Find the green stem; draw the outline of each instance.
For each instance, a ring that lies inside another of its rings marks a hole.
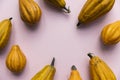
[[[74,64],[71,68],[71,70],[77,70],[76,66]]]
[[[81,23],[79,21],[77,24],[78,29]]]
[[[55,60],[54,56],[53,59],[51,63],[51,66],[54,66]]]
[[[88,53],[88,55],[90,58],[91,60],[93,56],[92,53]]]
[[[68,10],[65,6],[63,9],[66,10],[67,13],[70,13],[71,12],[68,6]]]
[[[14,18],[10,17],[9,20],[12,20]]]

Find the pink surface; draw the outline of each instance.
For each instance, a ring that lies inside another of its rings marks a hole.
[[[55,65],[56,69],[56,74],[54,80],[68,80],[69,75],[70,73],[70,69],[73,64],[77,67],[80,73],[83,80],[90,80],[89,73],[89,58],[87,55],[88,51],[94,53],[103,59],[111,68],[114,72],[116,74],[117,78],[120,78],[120,62],[119,64],[120,58],[120,43],[114,46],[108,47],[103,46],[103,45],[100,40],[100,34],[103,27],[108,24],[112,22],[116,21],[120,19],[120,0],[116,0],[115,4],[111,11],[109,13],[95,21],[94,22],[87,25],[81,25],[80,29],[75,28],[78,21],[77,18],[80,11],[82,7],[85,2],[84,0],[66,0],[67,6],[70,6],[71,12],[70,14],[65,13],[48,6],[44,3],[44,0],[35,0],[40,6],[42,10],[42,15],[41,20],[35,27],[37,27],[33,29],[26,25],[24,23],[20,18],[19,14],[18,1],[19,0],[1,0],[0,3],[0,20],[2,20],[6,18],[13,17],[12,24],[13,24],[11,37],[9,42],[5,49],[1,51],[0,52],[0,80],[30,80],[33,75],[43,68],[46,64],[50,64],[53,57],[57,58],[56,59]],[[14,74],[7,69],[5,64],[5,60],[8,53],[12,45],[15,45],[13,44],[18,44],[21,48],[27,58],[27,64],[25,69],[22,73],[18,75]]]

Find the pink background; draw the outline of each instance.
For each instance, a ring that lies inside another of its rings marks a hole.
[[[89,73],[89,58],[87,55],[88,51],[94,53],[103,59],[111,68],[119,79],[120,75],[120,62],[119,64],[120,58],[120,44],[119,44],[112,46],[106,46],[108,47],[103,46],[103,45],[100,40],[100,34],[103,27],[108,24],[112,22],[114,22],[120,19],[120,0],[116,0],[115,4],[111,11],[109,13],[95,21],[87,25],[81,25],[81,28],[79,29],[76,28],[76,23],[77,25],[78,20],[77,18],[80,11],[86,0],[66,0],[67,5],[65,6],[70,6],[71,12],[70,14],[65,13],[56,9],[45,4],[44,0],[35,0],[40,6],[42,10],[42,14],[41,21],[35,27],[37,28],[29,28],[32,26],[25,25],[23,21],[21,19],[19,15],[18,0],[0,0],[0,21],[7,18],[12,17],[13,17],[12,24],[13,24],[11,37],[9,42],[5,49],[1,50],[0,53],[0,80],[29,80],[40,70],[46,65],[51,63],[52,58],[55,57],[56,60],[55,65],[56,69],[56,73],[54,79],[55,80],[68,80],[69,76],[71,70],[70,69],[73,64],[77,67],[80,73],[83,80],[90,80]],[[24,70],[21,74],[14,74],[7,69],[5,63],[6,57],[13,44],[18,44],[26,56],[27,60],[27,62],[26,66]]]

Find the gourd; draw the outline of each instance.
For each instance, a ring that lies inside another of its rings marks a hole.
[[[89,65],[90,69],[91,80],[109,80],[107,79],[112,80],[117,80],[115,75],[108,65],[100,58],[97,56],[93,56],[93,54],[92,53],[88,53],[89,58],[90,57],[89,63],[90,67]]]
[[[104,15],[109,12],[112,8],[114,4],[115,0],[87,0],[79,14],[78,19],[79,23],[78,21],[77,27],[78,26],[83,23],[84,25],[84,23],[88,23],[93,21]]]
[[[118,44],[116,43],[120,42],[120,21],[115,21],[117,22],[114,22],[105,26],[102,30],[101,33],[101,37],[102,41],[105,45],[109,45]]]
[[[77,69],[75,65],[74,64],[71,68],[71,72],[70,75],[69,80],[82,80],[82,79],[80,75],[78,70]]]
[[[44,1],[54,6],[55,7],[60,8],[58,9],[63,9],[65,12],[70,13],[70,11],[69,6],[67,10],[66,5],[66,4],[65,0],[46,0]]]
[[[4,20],[0,22],[0,49],[3,49],[7,44],[9,40],[12,28],[12,24],[11,21],[12,17],[8,19],[4,19]]]
[[[41,17],[41,13],[42,13],[40,8],[38,4],[33,0],[19,0],[19,9],[21,18],[24,22],[29,24],[33,24],[37,23],[40,19]]]
[[[45,67],[42,69],[37,73],[33,76],[31,80],[53,80],[56,70],[56,68],[54,66],[55,59],[54,57],[50,65],[43,66]]]
[[[10,51],[7,56],[6,61],[6,65],[9,70],[16,73],[23,71],[24,67],[25,69],[26,62],[26,58],[24,54],[21,50],[19,46],[20,45],[13,45]]]

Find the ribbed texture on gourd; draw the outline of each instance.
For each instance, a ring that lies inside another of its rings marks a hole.
[[[30,80],[53,80],[56,70],[53,66],[49,65],[46,65],[42,70],[35,74],[35,76],[32,76],[34,77]]]
[[[20,15],[23,21],[30,24],[34,24],[38,22],[40,20],[41,16],[41,10],[37,3],[32,0],[19,0],[19,5]]]
[[[12,25],[10,20],[8,19],[6,19],[1,22],[0,23],[0,49],[4,48],[7,44],[10,36],[11,32]]]
[[[120,40],[120,21],[116,21],[116,22],[109,24],[103,28],[103,29],[101,33],[101,38],[104,44],[109,45],[115,44],[119,42]]]
[[[105,14],[111,10],[114,4],[115,0],[87,0],[80,13],[78,19],[80,23],[88,23],[93,21],[101,16]]]
[[[90,68],[91,80],[109,80],[107,79],[112,80],[117,80],[115,75],[108,65],[101,59],[97,56],[92,56],[92,59],[91,57],[89,64],[90,62]]]
[[[6,59],[6,65],[9,70],[13,72],[21,72],[24,68],[26,64],[26,58],[22,51],[20,49],[18,45],[13,45]]]
[[[59,8],[64,8],[66,4],[64,0],[45,0],[48,2],[52,5]]]

